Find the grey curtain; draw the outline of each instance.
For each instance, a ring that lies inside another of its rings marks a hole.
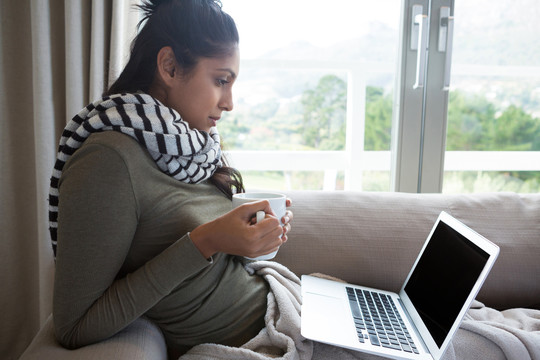
[[[130,41],[139,15],[133,8],[133,0],[1,0],[0,6],[0,240],[0,352],[2,359],[17,359],[29,343],[51,311],[54,264],[48,232],[47,205],[49,181],[56,154],[57,143],[65,123],[87,103],[96,99],[118,74],[127,59]]]

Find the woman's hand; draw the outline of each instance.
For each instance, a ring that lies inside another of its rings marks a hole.
[[[290,221],[293,219],[293,215],[292,211],[288,210],[287,209],[284,215],[280,220],[283,225],[283,234],[282,239],[284,243],[288,240],[287,233],[289,233],[291,229]],[[288,198],[286,200],[286,206],[287,208],[291,206],[292,204],[292,200]],[[256,220],[254,217],[252,220],[252,224],[256,224]]]
[[[194,229],[190,234],[191,240],[206,259],[218,252],[249,257],[257,257],[275,251],[287,238],[286,234],[290,229],[290,221],[293,213],[288,210],[282,220],[284,224],[282,227],[272,210],[268,201],[263,200],[249,203],[241,205],[213,221],[202,225]],[[257,223],[251,221],[258,211],[264,211],[267,215],[263,220]],[[290,200],[287,200],[287,206],[290,206]]]
[[[293,214],[291,210],[286,210],[286,212],[284,216],[281,220],[283,224],[283,234],[282,239],[285,243],[288,239],[287,234],[290,232],[291,228],[290,222],[293,218]],[[286,206],[287,208],[291,206],[292,204],[292,200],[288,198],[286,200]]]

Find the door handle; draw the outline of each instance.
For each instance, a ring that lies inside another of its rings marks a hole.
[[[450,7],[441,7],[440,11],[439,24],[439,31],[438,52],[445,52],[445,62],[443,80],[443,91],[448,91],[450,86],[450,74],[452,57],[453,37],[454,21],[454,17],[450,15]]]
[[[412,10],[412,22],[411,27],[412,31],[411,36],[411,50],[417,50],[416,74],[415,83],[413,87],[415,89],[424,87],[425,65],[427,52],[428,30],[428,16],[422,13],[423,9],[422,5],[413,5]]]

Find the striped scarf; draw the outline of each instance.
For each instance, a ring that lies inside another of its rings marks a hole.
[[[111,130],[120,132],[132,137],[145,147],[161,171],[180,181],[187,183],[198,183],[211,177],[216,170],[222,166],[219,134],[214,126],[209,133],[203,132],[190,128],[188,123],[181,119],[180,115],[173,109],[165,106],[152,96],[144,94],[119,94],[106,96],[82,109],[66,126],[60,139],[57,157],[51,178],[49,196],[49,227],[52,243],[53,251],[56,257],[58,205],[59,201],[58,183],[64,166],[70,157],[92,133]]]

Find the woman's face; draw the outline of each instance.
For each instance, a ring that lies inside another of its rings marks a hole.
[[[216,125],[221,116],[223,111],[229,111],[233,110],[232,88],[239,71],[239,53],[237,47],[231,54],[220,58],[201,58],[195,68],[185,77],[178,71],[172,86],[169,90],[167,98],[166,105],[178,111],[182,118],[194,129],[209,132],[210,128]]]

